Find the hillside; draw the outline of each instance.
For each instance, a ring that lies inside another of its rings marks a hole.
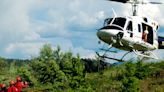
[[[98,61],[100,60],[98,59],[81,59],[79,55],[75,56],[72,55],[71,51],[65,52],[61,52],[60,48],[58,46],[57,49],[53,50],[50,45],[46,44],[41,50],[39,56],[30,60],[19,60],[0,58],[0,83],[6,83],[8,87],[9,86],[8,82],[12,79],[16,80],[14,79],[19,75],[23,77],[23,81],[27,81],[29,83],[29,87],[27,89],[23,89],[23,92],[64,92],[62,91],[69,92],[124,92],[163,92],[164,90],[164,61],[158,62],[154,62],[150,63],[142,61],[132,62],[134,61],[128,61],[122,64],[118,65],[110,65],[106,63]]]

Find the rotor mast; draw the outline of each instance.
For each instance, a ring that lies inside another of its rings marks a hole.
[[[135,1],[131,2],[132,6],[132,10],[133,16],[137,16],[138,14],[138,4],[139,4],[138,0],[133,0]]]
[[[132,15],[134,16],[138,16],[138,8],[139,4],[163,4],[160,2],[144,2],[144,0],[106,0],[108,1],[112,1],[119,2],[125,4],[126,3],[130,3],[132,6]]]

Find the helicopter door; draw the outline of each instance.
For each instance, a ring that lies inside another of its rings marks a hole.
[[[136,36],[139,41],[141,41],[142,35],[142,27],[140,23],[136,24],[137,26],[136,30],[137,28],[136,32]]]
[[[134,37],[133,36],[132,28],[133,30],[132,25],[132,21],[129,21],[129,22],[126,29],[127,31],[130,35],[130,37]]]
[[[142,27],[143,31],[142,33],[143,35],[146,29],[148,31],[147,36],[147,40],[145,41],[151,44],[153,44],[154,39],[152,38],[154,37],[153,34],[153,28],[150,26],[146,24],[142,23]],[[143,36],[142,39],[144,40]]]
[[[141,26],[142,25],[138,24],[138,32],[141,33]]]

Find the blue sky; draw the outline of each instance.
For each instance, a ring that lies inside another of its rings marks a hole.
[[[30,58],[38,55],[40,48],[46,43],[50,43],[54,49],[58,45],[60,45],[63,51],[72,50],[74,54],[79,53],[83,57],[92,57],[95,55],[95,51],[100,47],[97,42],[98,42],[98,38],[96,37],[96,33],[98,28],[102,27],[103,20],[107,17],[113,16],[112,12],[112,8],[114,8],[117,14],[120,15],[127,16],[131,15],[131,6],[127,4],[126,5],[115,3],[109,2],[105,0],[1,0],[0,3],[0,56],[10,58]],[[160,35],[164,35],[164,31],[161,30],[164,29],[164,11],[162,10],[164,7],[163,5],[147,5],[141,8],[141,14],[144,16],[150,16],[155,19],[159,22],[161,26]],[[163,2],[164,0],[157,0]]]

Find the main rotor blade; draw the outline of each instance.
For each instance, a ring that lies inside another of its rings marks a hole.
[[[141,1],[136,2],[131,0],[106,0],[109,1],[113,1],[123,3],[134,3],[134,2],[138,4],[162,4],[164,3],[158,2],[139,2]]]
[[[147,3],[154,4],[162,4],[164,3],[158,2],[149,2]]]
[[[109,1],[113,1],[122,3],[126,3],[131,0],[106,0]]]

